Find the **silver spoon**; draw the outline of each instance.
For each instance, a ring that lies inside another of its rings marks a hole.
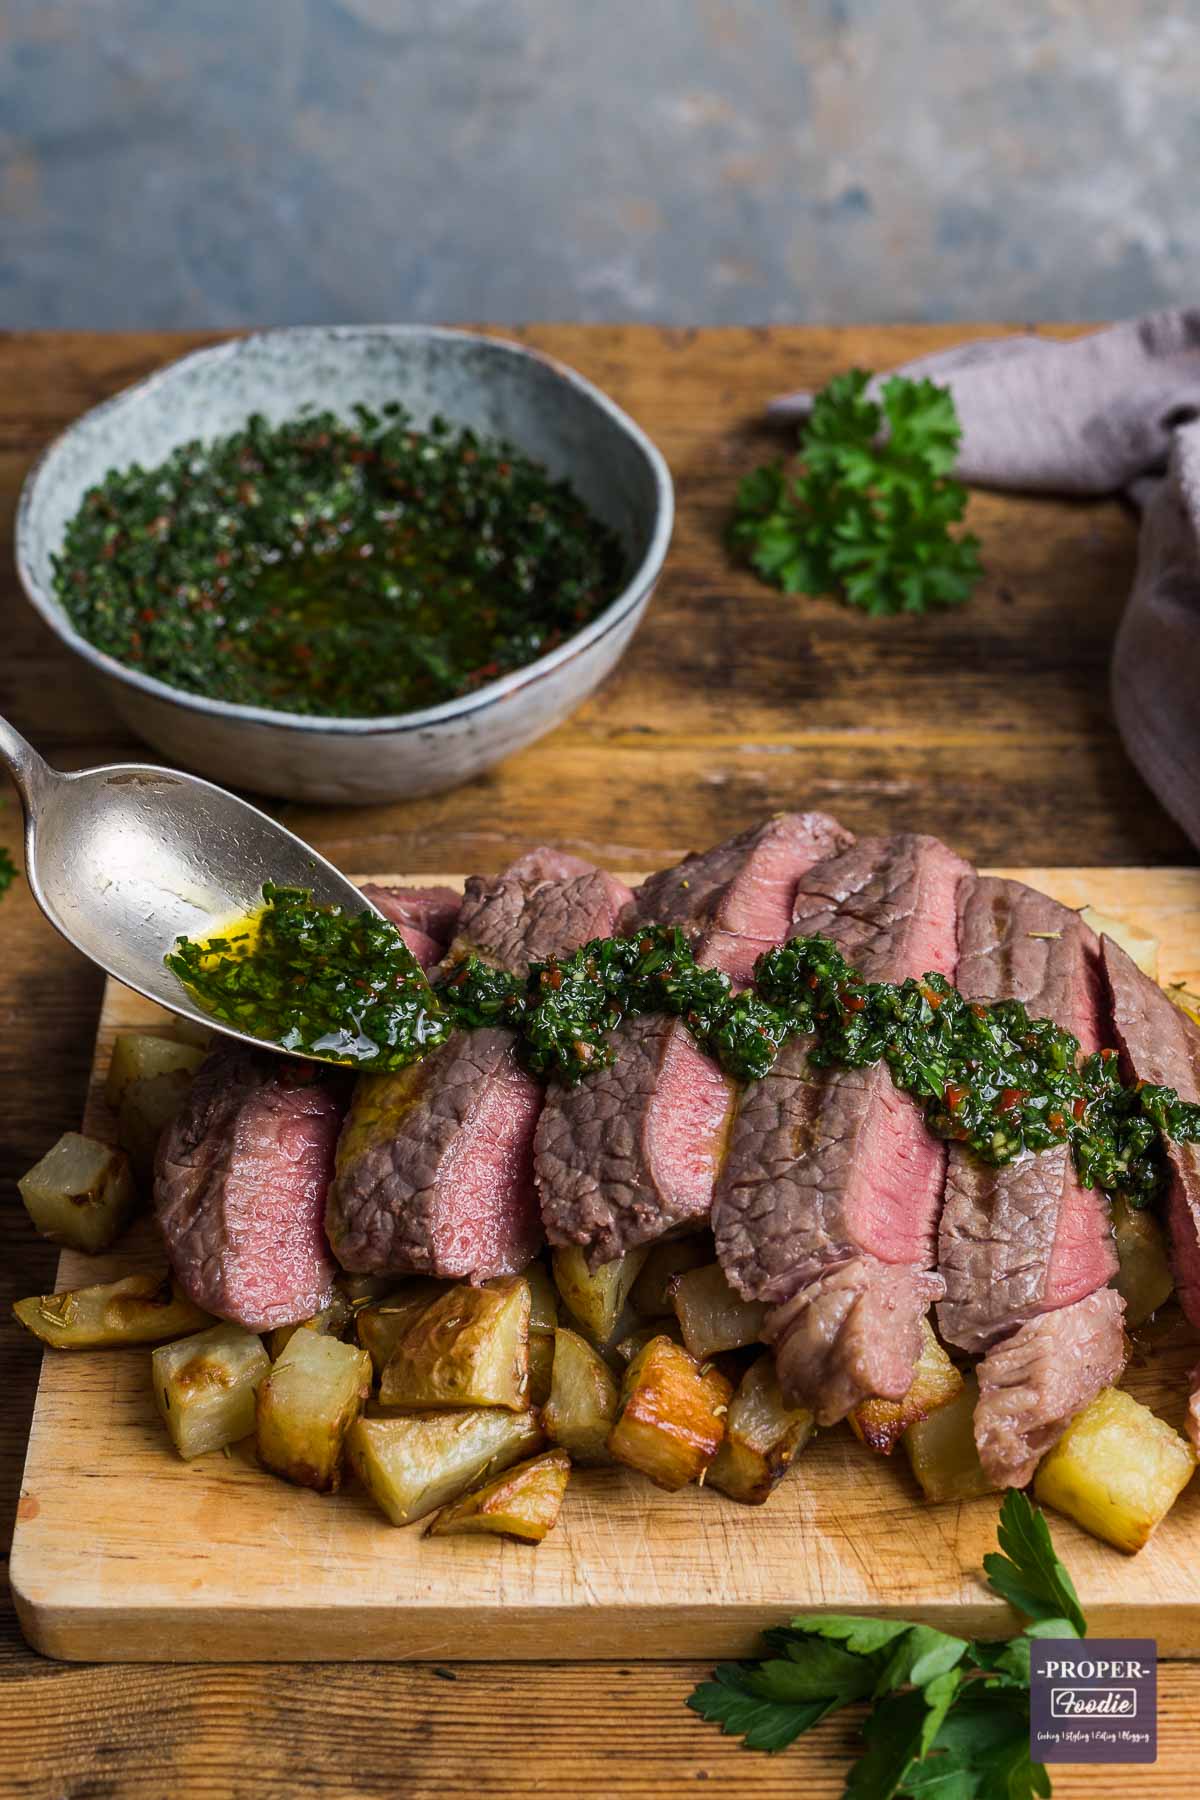
[[[145,764],[119,764],[67,774],[55,772],[8,722],[0,716],[0,763],[11,773],[24,807],[26,872],[32,894],[50,923],[74,946],[120,982],[175,1013],[243,1042],[280,1049],[276,1043],[230,1027],[200,1009],[162,960],[180,934],[202,939],[261,907],[263,881],[310,889],[317,903],[336,903],[351,914],[375,910],[358,889],[327,861],[261,811],[215,785],[192,775]]]

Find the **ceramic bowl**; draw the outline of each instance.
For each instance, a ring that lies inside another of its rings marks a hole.
[[[673,488],[664,458],[638,426],[598,389],[563,365],[511,343],[456,330],[397,326],[282,329],[256,334],[186,356],[85,414],[49,447],[24,484],[17,521],[15,558],[27,595],[59,639],[91,666],[126,724],[165,756],[227,785],[310,802],[367,803],[434,793],[464,782],[548,731],[578,706],[617,663],[649,602],[665,556],[673,523]],[[587,627],[540,659],[463,697],[417,712],[369,719],[322,718],[225,703],[186,693],[122,665],[77,634],[53,592],[53,558],[85,493],[113,467],[157,464],[183,441],[216,439],[237,429],[253,411],[279,422],[311,405],[347,415],[356,401],[377,408],[389,400],[402,402],[421,428],[437,413],[488,435],[504,437],[573,485],[592,512],[617,532],[626,548],[630,577],[621,592]]]

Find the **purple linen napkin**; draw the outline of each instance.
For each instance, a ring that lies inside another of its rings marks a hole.
[[[963,433],[956,471],[965,482],[1000,488],[1100,496],[1123,490],[1143,511],[1135,584],[1115,641],[1111,672],[1114,714],[1129,756],[1163,805],[1200,848],[1200,307],[1159,312],[1066,342],[1024,335],[976,342],[909,362],[896,372],[931,379],[952,391]],[[809,394],[793,394],[772,402],[772,415],[803,417],[812,401]]]

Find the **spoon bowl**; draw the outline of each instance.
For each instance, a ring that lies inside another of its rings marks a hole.
[[[336,904],[352,915],[375,910],[361,892],[325,859],[258,809],[202,778],[147,764],[117,764],[69,774],[56,773],[6,721],[0,717],[0,762],[10,770],[24,806],[27,880],[36,901],[52,925],[82,953],[123,984],[172,1011],[226,1036],[288,1055],[276,1042],[237,1030],[201,1009],[163,960],[180,935],[203,939],[261,907],[263,881],[310,889],[318,904]]]

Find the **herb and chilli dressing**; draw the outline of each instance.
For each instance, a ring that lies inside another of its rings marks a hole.
[[[537,659],[588,624],[621,590],[626,562],[616,535],[592,515],[571,488],[514,448],[437,418],[418,431],[399,405],[375,412],[360,406],[350,424],[329,413],[307,414],[278,425],[254,414],[240,431],[211,444],[184,444],[156,468],[113,470],[89,493],[69,526],[55,566],[55,591],[79,633],[123,664],[181,689],[217,700],[307,715],[380,718],[453,700]]]

